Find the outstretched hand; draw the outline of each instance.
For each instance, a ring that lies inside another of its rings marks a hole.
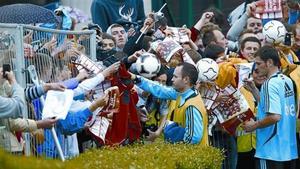
[[[84,70],[80,72],[79,73],[76,77],[76,79],[80,82],[83,80],[88,78],[89,77],[89,73],[85,70]]]
[[[157,131],[154,132],[148,129],[146,130],[149,132],[149,136],[146,136],[146,140],[149,141],[153,141],[151,142],[155,141],[156,138],[159,137],[159,133],[155,132]]]
[[[253,2],[249,4],[248,3],[246,9],[246,13],[248,17],[253,16],[254,12],[255,14],[256,8],[256,4],[257,3]]]
[[[43,85],[44,91],[46,92],[50,90],[63,91],[67,88],[62,84],[60,83],[47,83]]]
[[[111,75],[115,73],[119,70],[121,63],[119,62],[117,62],[113,64],[109,66],[109,67],[102,71],[102,73],[105,78],[110,76]]]
[[[143,49],[141,50],[135,52],[135,53],[128,57],[128,61],[131,63],[135,62],[139,56],[141,56],[144,52],[145,54],[145,50]]]
[[[201,17],[198,21],[194,26],[194,28],[195,28],[200,31],[203,26],[209,22],[210,22],[214,15],[214,13],[212,12],[207,12],[203,13]]]
[[[54,125],[58,120],[57,118],[47,118],[42,120],[36,121],[37,127],[38,129],[43,128],[43,129],[46,128],[52,128]]]
[[[153,28],[154,24],[154,14],[152,13],[150,13],[145,20],[142,29],[141,27],[141,32],[146,32]]]
[[[98,107],[102,107],[108,104],[109,98],[108,94],[106,92],[105,95],[97,99],[89,106],[89,110],[92,112],[94,112]]]

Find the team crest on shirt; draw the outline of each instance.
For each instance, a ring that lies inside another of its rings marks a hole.
[[[125,5],[124,5],[120,7],[119,10],[119,14],[121,17],[121,18],[130,22],[132,22],[132,16],[134,12],[134,8],[130,8],[127,10],[123,10],[125,7]]]

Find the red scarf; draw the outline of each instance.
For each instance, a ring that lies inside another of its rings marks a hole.
[[[121,64],[118,74],[112,78],[111,82],[112,86],[118,86],[120,93],[120,105],[119,112],[113,115],[112,126],[108,130],[106,134],[106,144],[110,145],[114,145],[125,144],[128,140],[130,144],[131,143],[140,138],[141,132],[142,130],[138,114],[137,115],[136,105],[138,101],[138,97],[137,92],[133,89],[134,85],[133,81],[131,79],[131,75],[128,73],[124,64]]]

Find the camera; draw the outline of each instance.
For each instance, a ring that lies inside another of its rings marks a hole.
[[[100,36],[102,36],[103,31],[102,31],[101,27],[97,24],[91,23],[90,22],[87,26],[82,29],[83,30],[95,30],[97,35]]]
[[[3,67],[3,76],[6,80],[8,78],[6,74],[4,73],[9,72],[11,71],[11,67],[10,64],[3,64],[2,69]]]
[[[160,20],[164,17],[164,13],[163,13],[159,11],[155,13],[154,12],[153,18],[155,22],[159,21]]]
[[[149,136],[149,133],[148,129],[153,132],[155,132],[158,128],[156,125],[152,124],[150,125],[146,125],[144,128],[144,134],[145,136]]]

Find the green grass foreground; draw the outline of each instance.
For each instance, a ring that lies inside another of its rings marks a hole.
[[[222,152],[218,149],[211,147],[201,147],[198,145],[174,144],[166,144],[159,141],[152,144],[137,144],[130,146],[126,146],[117,148],[107,147],[99,149],[92,149],[71,160],[64,162],[57,160],[49,160],[40,158],[28,157],[21,157],[10,155],[0,150],[0,168],[3,169],[62,169],[115,169],[173,169],[220,169],[223,158]]]

